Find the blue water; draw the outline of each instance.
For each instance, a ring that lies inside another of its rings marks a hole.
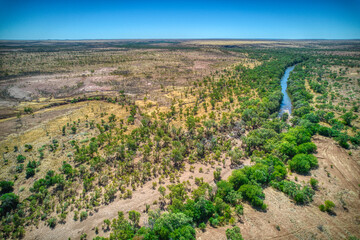
[[[286,69],[284,74],[282,78],[281,79],[281,85],[283,96],[284,94],[280,107],[279,116],[282,116],[284,112],[289,112],[287,113],[291,114],[292,108],[292,104],[289,96],[287,92],[287,83],[290,73],[294,68],[296,66],[291,66]]]

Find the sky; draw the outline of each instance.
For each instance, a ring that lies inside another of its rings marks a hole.
[[[360,0],[326,0],[292,0],[286,1],[280,0],[214,1],[210,0],[204,1],[191,0],[177,1],[172,0],[164,1],[120,0],[116,1],[72,0],[45,1],[41,0],[0,0],[0,39],[28,40],[49,39],[207,39],[218,38],[241,39],[360,39]]]

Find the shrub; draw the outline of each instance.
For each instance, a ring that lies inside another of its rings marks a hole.
[[[72,133],[72,134],[76,134],[77,128],[74,126],[71,127]]]
[[[317,147],[313,142],[307,142],[309,143],[304,143],[298,146],[297,149],[297,153],[300,154],[300,153],[307,154],[314,153],[316,151]]]
[[[334,209],[335,205],[332,201],[328,200],[326,200],[325,203],[320,205],[319,207],[320,211],[325,212],[325,211],[329,213],[332,213],[333,211],[333,207]]]
[[[310,132],[303,127],[298,127],[294,128],[291,128],[288,132],[284,134],[284,139],[289,142],[292,143],[299,145],[303,143],[310,142],[311,138],[311,136]]]
[[[129,212],[129,219],[132,223],[134,227],[138,227],[140,219],[140,213],[136,211],[132,211],[134,210],[130,211]]]
[[[200,231],[201,230],[204,232],[206,228],[206,224],[202,222],[202,223],[199,224]]]
[[[27,168],[31,168],[35,169],[37,165],[36,161],[29,161],[27,165]]]
[[[349,126],[351,126],[351,122],[352,120],[357,118],[357,115],[355,115],[351,112],[348,112],[341,116],[341,117],[344,121],[345,124]]]
[[[274,187],[288,195],[298,203],[301,204],[305,204],[311,202],[314,194],[314,190],[307,186],[301,187],[301,185],[291,181],[284,180],[280,182],[271,181],[271,185]]]
[[[313,178],[310,179],[310,184],[313,189],[317,189],[318,185],[318,180],[317,180]]]
[[[14,182],[10,181],[1,181],[0,184],[1,190],[0,194],[3,194],[8,193],[13,191]]]
[[[80,221],[81,221],[85,220],[88,216],[88,213],[86,211],[82,211],[80,214]]]
[[[33,147],[31,147],[33,146],[29,144],[25,144],[25,152],[27,152],[31,151]]]
[[[24,107],[24,113],[29,114],[31,114],[33,111],[34,110],[30,107]]]
[[[239,189],[240,194],[241,193],[244,198],[250,202],[252,206],[257,207],[258,207],[264,210],[266,209],[266,205],[262,202],[265,197],[264,193],[262,192],[262,188],[258,186],[249,184],[244,184],[246,185],[242,185]]]
[[[350,146],[348,142],[349,138],[346,134],[341,134],[339,135],[338,135],[336,139],[341,147],[346,148],[344,149],[349,149]]]
[[[183,233],[183,237],[182,239],[195,239],[195,233],[194,229],[190,226],[191,222],[191,218],[187,216],[183,213],[165,213],[160,216],[160,217],[156,219],[153,229],[154,233],[159,237],[155,238],[164,239],[181,239],[181,233],[182,235]]]
[[[57,220],[56,217],[53,217],[47,220],[48,227],[49,226],[51,228],[55,228],[56,224],[57,224]]]
[[[4,193],[0,198],[1,203],[0,207],[0,211],[1,215],[5,215],[8,211],[9,212],[14,209],[18,207],[17,206],[19,202],[19,198],[16,194],[12,193]]]
[[[332,129],[327,127],[321,126],[320,126],[318,130],[318,133],[323,136],[327,137],[331,137],[333,134],[333,133]]]
[[[73,220],[76,221],[78,220],[79,216],[78,217],[79,213],[78,211],[74,211],[74,215]]]
[[[237,190],[243,185],[248,183],[249,181],[249,180],[245,174],[242,170],[234,170],[229,178],[229,182],[232,184],[233,184],[234,189]]]
[[[305,174],[309,172],[311,168],[317,167],[318,166],[318,162],[316,157],[312,155],[306,154],[298,154],[294,156],[294,158],[290,161],[289,162],[289,166],[292,171],[295,171],[302,174]]]
[[[29,178],[35,175],[35,169],[31,168],[27,168],[26,171],[26,178]]]
[[[22,155],[18,155],[17,158],[17,162],[19,163],[23,163],[26,159],[26,157]]]
[[[240,228],[236,226],[231,229],[227,229],[226,232],[226,236],[227,240],[243,240],[240,229]]]
[[[287,141],[282,142],[279,146],[279,151],[283,154],[284,154],[290,158],[291,158],[296,155],[297,150],[295,144],[291,143]]]
[[[219,225],[219,220],[216,218],[210,218],[209,221],[211,225],[211,226],[216,227]]]
[[[16,166],[15,170],[17,171],[15,172],[21,173],[22,173],[22,172],[24,169],[24,164],[19,164],[21,165]]]
[[[245,214],[244,213],[243,209],[243,205],[240,204],[236,206],[235,211],[238,216]]]
[[[213,175],[214,173],[214,181],[216,182],[221,180],[221,168],[217,168],[216,171],[214,171]]]

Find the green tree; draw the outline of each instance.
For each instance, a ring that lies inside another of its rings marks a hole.
[[[292,171],[295,171],[302,174],[307,174],[310,170],[311,169],[318,166],[318,162],[316,157],[312,155],[308,154],[298,154],[290,161],[289,162],[289,166]]]
[[[227,229],[226,232],[226,236],[227,240],[243,240],[240,229],[240,228],[236,226],[231,229]]]
[[[136,211],[132,210],[133,211],[129,211],[129,219],[132,223],[133,226],[137,228],[139,225],[140,217],[140,213]]]
[[[317,180],[313,178],[310,179],[310,184],[313,189],[317,189],[318,187],[318,180]]]
[[[125,239],[132,239],[135,234],[134,229],[131,225],[125,218],[123,212],[118,212],[118,218],[113,220],[111,227],[112,231],[112,232],[110,235],[110,240]]]
[[[183,150],[180,148],[174,148],[171,153],[171,158],[174,163],[174,166],[177,167],[181,166],[181,165],[183,162],[184,157],[183,156]]]
[[[214,181],[217,182],[221,180],[221,170],[223,169],[219,168],[216,168],[216,171],[213,172],[214,177]]]
[[[186,127],[187,127],[189,132],[193,132],[194,129],[196,125],[196,122],[194,116],[189,116],[188,118],[187,116],[186,123]]]
[[[19,163],[23,163],[26,159],[26,157],[22,155],[18,155],[17,158],[17,162]]]
[[[12,193],[4,193],[0,198],[1,203],[0,208],[1,215],[5,215],[6,213],[12,211],[10,210],[16,209],[19,202],[19,198],[16,194]]]
[[[189,231],[188,226],[191,227],[192,219],[184,214],[185,213],[163,213],[155,222],[154,227],[153,229],[159,239],[171,239],[171,237],[176,237],[172,239],[195,239],[195,231]],[[185,234],[185,236],[189,237],[190,234],[190,238],[183,238],[179,238],[179,232],[181,232]],[[181,228],[186,227],[186,230]]]
[[[262,188],[258,186],[249,184],[244,184],[246,185],[242,185],[239,190],[244,198],[250,202],[252,206],[261,208],[261,209],[265,210],[267,207],[263,202],[263,200],[265,197],[264,193],[262,192]]]
[[[319,206],[319,209],[324,212],[333,213],[333,209],[335,206],[335,205],[332,201],[328,200],[326,200],[324,204],[323,206],[323,204]]]
[[[0,194],[3,194],[8,193],[13,191],[14,182],[10,181],[1,181],[0,184],[1,190]]]

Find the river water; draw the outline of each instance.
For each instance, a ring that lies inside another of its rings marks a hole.
[[[290,73],[294,68],[296,66],[291,66],[286,69],[284,74],[281,79],[281,85],[283,96],[284,94],[280,107],[279,116],[281,117],[285,111],[286,112],[290,115],[292,110],[292,104],[289,96],[287,92],[287,83]]]

